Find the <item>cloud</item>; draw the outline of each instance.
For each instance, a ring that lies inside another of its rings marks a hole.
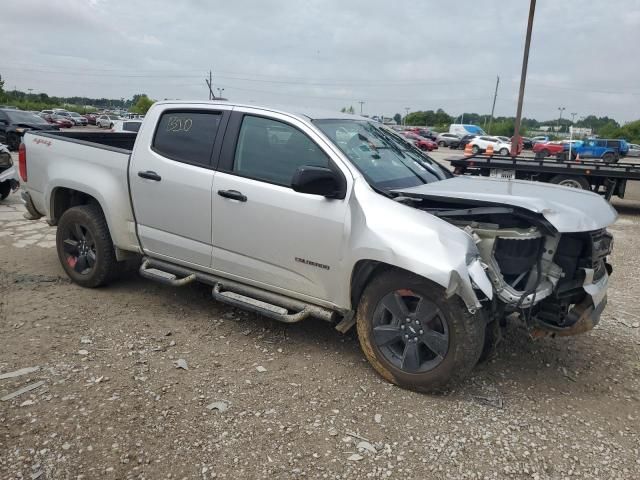
[[[3,3],[3,36],[11,41],[0,42],[1,73],[7,84],[55,94],[121,98],[145,91],[154,98],[207,98],[204,79],[210,69],[214,72],[214,85],[223,89],[230,100],[298,104],[335,109],[365,101],[364,112],[392,114],[408,106],[414,109],[436,109],[441,107],[453,114],[472,111],[486,114],[490,109],[496,74],[502,78],[496,107],[497,115],[514,115],[529,2],[459,0],[454,4],[443,2],[400,4],[383,0],[290,0],[215,2],[187,0],[176,2],[105,0],[58,0],[54,2],[23,0]],[[526,117],[553,118],[559,105],[582,114],[594,113],[628,120],[637,117],[640,88],[636,86],[640,68],[631,52],[640,42],[640,6],[636,0],[620,0],[614,9],[606,2],[540,0],[536,12],[524,109]]]

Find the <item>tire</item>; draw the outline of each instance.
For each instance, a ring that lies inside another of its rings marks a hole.
[[[545,149],[544,149],[540,151],[540,153],[543,158],[545,157],[549,157],[551,154],[549,150]]]
[[[485,338],[481,354],[478,363],[486,362],[493,358],[497,350],[497,346],[502,342],[502,328],[499,320],[495,320],[486,325],[485,330]]]
[[[590,184],[586,178],[581,176],[557,175],[550,179],[549,183],[561,185],[572,188],[579,188],[585,190],[591,190]]]
[[[112,122],[109,127],[111,129],[115,128],[114,127],[114,125]]]
[[[17,135],[13,133],[9,133],[6,138],[7,138],[7,145],[10,151],[17,151],[19,148],[21,141],[20,136]]]
[[[510,152],[509,151],[507,148],[503,148],[499,150],[499,154],[502,156],[506,156],[509,155]]]
[[[472,148],[472,152],[474,155],[479,153],[480,152],[480,148],[476,145],[473,145]]]
[[[443,288],[419,276],[401,270],[389,270],[375,277],[367,286],[360,300],[356,316],[358,334],[361,347],[366,357],[376,371],[389,382],[407,389],[424,392],[442,391],[446,386],[458,383],[473,369],[481,355],[485,338],[485,322],[478,316],[470,314],[463,302],[456,296],[447,299]],[[395,315],[385,306],[391,304],[399,315]],[[426,341],[438,348],[431,350]],[[420,314],[417,305],[424,305]],[[435,354],[436,349],[440,351],[440,355]],[[419,318],[423,319],[423,323],[418,323]],[[393,303],[400,297],[399,303]],[[415,356],[406,354],[415,352]],[[422,335],[425,331],[431,334]]]
[[[446,142],[442,141],[438,141],[440,142],[437,142],[438,146],[442,147],[446,146]]]
[[[606,152],[602,157],[603,162],[608,163],[613,163],[617,162],[617,159],[615,154],[611,152]]]
[[[90,204],[73,207],[64,212],[58,223],[56,237],[56,245],[59,259],[63,268],[72,281],[83,287],[93,288],[105,285],[118,273],[119,265],[116,259],[113,243],[102,211],[98,205]]]
[[[3,181],[5,182],[0,182],[0,200],[5,200],[3,199],[7,198],[11,191],[11,183],[8,181]]]

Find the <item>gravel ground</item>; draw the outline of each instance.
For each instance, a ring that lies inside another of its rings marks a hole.
[[[464,385],[444,395],[432,396],[404,391],[381,380],[363,359],[355,334],[341,335],[326,323],[310,321],[286,326],[213,302],[208,289],[197,285],[175,290],[132,275],[106,288],[90,291],[69,283],[56,259],[53,230],[43,222],[24,222],[16,194],[0,206],[0,397],[30,385],[34,389],[0,403],[0,478],[49,479],[82,478],[332,478],[580,479],[637,478],[640,470],[640,305],[636,295],[640,230],[639,202],[616,202],[621,215],[614,227],[615,245],[609,303],[600,325],[592,332],[573,338],[530,340],[517,325],[511,325],[493,360],[478,366]],[[21,376],[2,378],[4,373],[37,366]]]

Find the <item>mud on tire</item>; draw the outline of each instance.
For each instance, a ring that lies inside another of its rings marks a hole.
[[[443,288],[423,278],[405,271],[390,270],[380,274],[369,283],[361,297],[356,316],[358,335],[363,352],[376,371],[388,381],[405,388],[423,392],[435,392],[457,383],[465,377],[477,363],[483,350],[485,339],[485,323],[482,317],[470,313],[460,298],[456,296],[447,299]],[[406,362],[407,347],[411,349],[409,354],[418,358],[410,363]],[[398,305],[393,305],[399,296],[401,300]],[[422,319],[421,324],[415,321]]]

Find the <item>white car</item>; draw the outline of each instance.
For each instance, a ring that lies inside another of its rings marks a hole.
[[[495,153],[502,155],[508,155],[511,149],[511,143],[506,142],[497,137],[484,136],[480,136],[473,139],[468,145],[471,145],[473,154],[476,154],[481,152],[486,151],[489,145],[492,145]]]
[[[100,128],[114,128],[115,122],[121,120],[120,116],[103,114],[96,118],[96,125]]]
[[[629,149],[627,155],[627,156],[632,157],[640,157],[640,145],[636,144],[629,144]]]

